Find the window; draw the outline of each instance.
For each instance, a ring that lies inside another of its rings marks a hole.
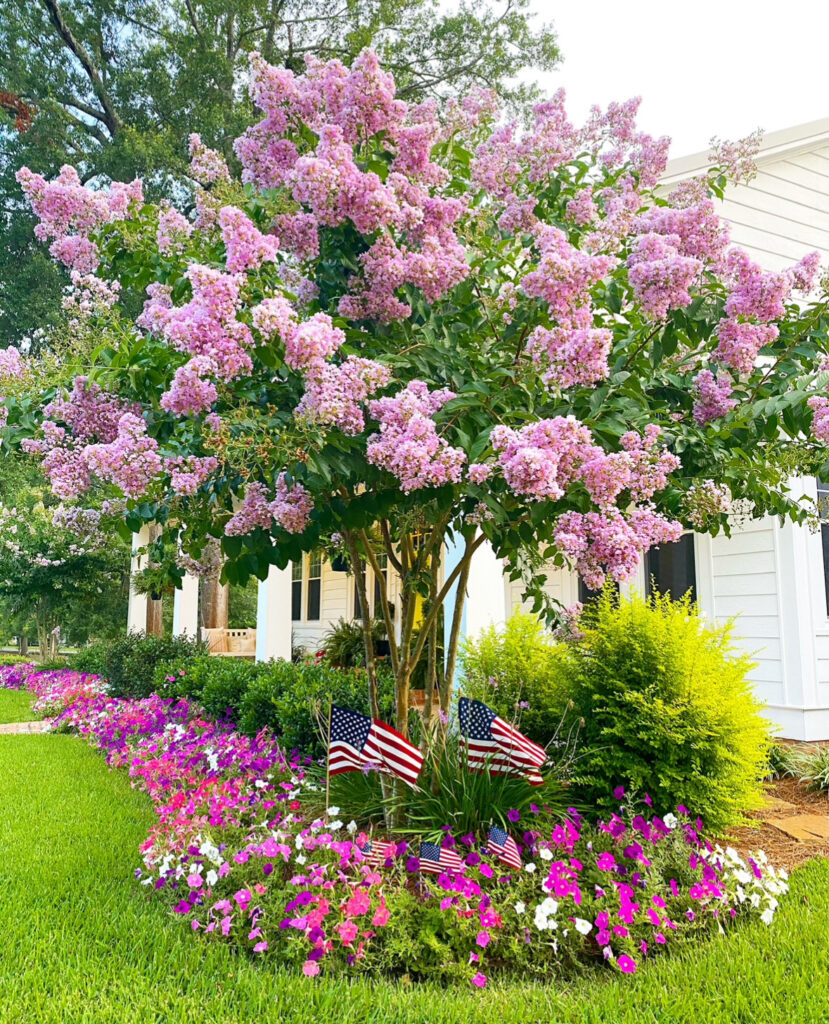
[[[365,573],[366,587],[370,604],[369,612],[372,617],[382,616],[381,595],[381,587],[385,585],[388,597],[388,559],[387,554],[378,552],[375,557],[381,573],[377,574],[362,560],[361,565]],[[358,619],[362,618],[360,597],[355,576],[354,583],[354,617]],[[394,616],[394,606],[390,604],[390,610]]]
[[[292,620],[297,621],[301,619],[302,615],[302,593],[303,559],[292,564]]]
[[[322,557],[321,553],[313,553],[292,564],[292,589],[291,602],[292,621],[318,621],[321,616],[321,595]],[[303,608],[306,613],[303,620]],[[303,602],[303,592],[305,597]]]
[[[694,533],[687,533],[674,543],[663,544],[648,551],[645,557],[646,588],[649,596],[655,593],[664,595],[669,594],[674,600],[679,600],[689,591],[692,600],[696,600],[696,576],[694,542]]]
[[[307,601],[307,610],[306,619],[311,620],[319,620],[321,607],[321,591],[322,557],[320,553],[316,552],[308,556]]]
[[[817,479],[818,512],[821,518],[821,531],[825,596],[827,611],[829,616],[829,524],[825,521],[829,516],[829,482]]]

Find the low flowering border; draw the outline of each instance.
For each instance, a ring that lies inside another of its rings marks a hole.
[[[321,795],[306,775],[307,759],[286,756],[269,733],[247,738],[225,724],[209,721],[195,705],[153,696],[140,701],[111,698],[100,678],[71,671],[30,672],[22,680],[36,695],[36,708],[51,716],[51,729],[75,732],[104,752],[111,767],[127,770],[134,785],[149,794],[158,818],[140,849],[144,860],[135,877],[207,940],[229,942],[258,956],[274,955],[312,977],[324,972],[386,971],[459,980],[484,988],[491,973],[511,972],[550,978],[582,962],[598,961],[628,975],[658,952],[755,917],[771,925],[780,897],[788,891],[786,872],[775,870],[761,852],[744,859],[736,850],[712,845],[684,806],[661,818],[639,813],[619,788],[620,808],[607,822],[588,823],[572,808],[564,821],[552,821],[534,804],[526,821],[514,810],[509,816],[523,861],[519,871],[492,858],[478,836],[443,833],[442,846],[455,852],[460,868],[427,874],[419,858],[419,845],[408,839],[381,843],[330,807],[325,817],[308,814]],[[19,673],[0,668],[0,686],[20,686]]]

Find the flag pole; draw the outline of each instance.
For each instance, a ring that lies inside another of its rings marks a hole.
[[[328,733],[327,738],[326,765],[326,815],[328,815],[328,811],[330,804],[330,755],[331,739],[332,709],[333,699],[329,695]]]

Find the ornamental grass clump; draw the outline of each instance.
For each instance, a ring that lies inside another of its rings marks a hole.
[[[745,812],[760,806],[770,744],[769,725],[749,685],[750,658],[736,649],[731,640],[732,624],[715,625],[703,619],[688,597],[679,602],[658,596],[647,599],[634,595],[618,600],[607,592],[580,617],[581,637],[568,646],[564,663],[572,717],[579,722],[580,755],[574,768],[574,793],[587,804],[605,810],[613,807],[609,794],[620,781],[634,791],[649,794],[656,812],[665,813],[679,804],[693,806],[711,828],[722,829],[741,821]]]
[[[384,837],[330,805],[326,815],[312,813],[320,789],[306,777],[308,762],[285,756],[267,730],[252,738],[203,717],[196,706],[155,696],[135,700],[109,697],[101,680],[68,671],[31,675],[25,682],[41,699],[62,710],[54,725],[84,735],[151,798],[158,819],[140,848],[144,860],[135,877],[204,941],[229,943],[239,951],[293,965],[309,979],[321,974],[381,973],[486,986],[491,975],[515,974],[543,979],[564,976],[591,962],[628,975],[659,953],[756,917],[769,925],[788,886],[785,872],[775,872],[761,852],[744,858],[735,850],[712,846],[684,805],[659,817],[637,812],[620,786],[613,794],[616,809],[594,825],[570,808],[559,821],[533,803],[506,812],[518,860],[510,866],[497,857],[486,835],[435,821],[442,867],[428,874],[429,861],[418,836]]]

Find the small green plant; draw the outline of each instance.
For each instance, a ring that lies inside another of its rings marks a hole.
[[[333,666],[343,668],[365,667],[365,644],[362,624],[357,621],[348,621],[341,617],[325,634],[322,639],[322,647],[325,652],[325,658]],[[386,632],[382,621],[376,618],[372,623],[372,635],[376,648],[378,643],[386,638]]]
[[[800,752],[794,755],[797,759],[794,773],[812,789],[822,792],[829,792],[829,746],[818,745],[805,752]]]
[[[775,741],[769,746],[766,779],[777,779],[785,777],[799,777],[802,761],[802,757],[798,750],[792,746]]]
[[[563,664],[564,647],[555,642],[537,617],[518,610],[501,630],[491,627],[463,646],[461,653],[462,690],[468,696],[486,703],[504,717],[517,723],[522,732],[538,743],[545,744],[556,734],[568,699]]]
[[[446,825],[455,836],[467,834],[485,835],[492,823],[514,831],[517,821],[530,822],[540,813],[548,817],[563,818],[572,801],[562,780],[567,769],[561,764],[546,771],[544,786],[532,786],[521,777],[470,770],[465,765],[457,733],[449,731],[444,742],[438,742],[427,750],[418,788],[396,785],[376,772],[354,772],[333,776],[330,781],[330,802],[339,808],[341,817],[352,818],[363,826],[393,822],[395,832],[421,835],[428,840],[440,838]],[[324,770],[319,769],[318,790],[324,786]]]

